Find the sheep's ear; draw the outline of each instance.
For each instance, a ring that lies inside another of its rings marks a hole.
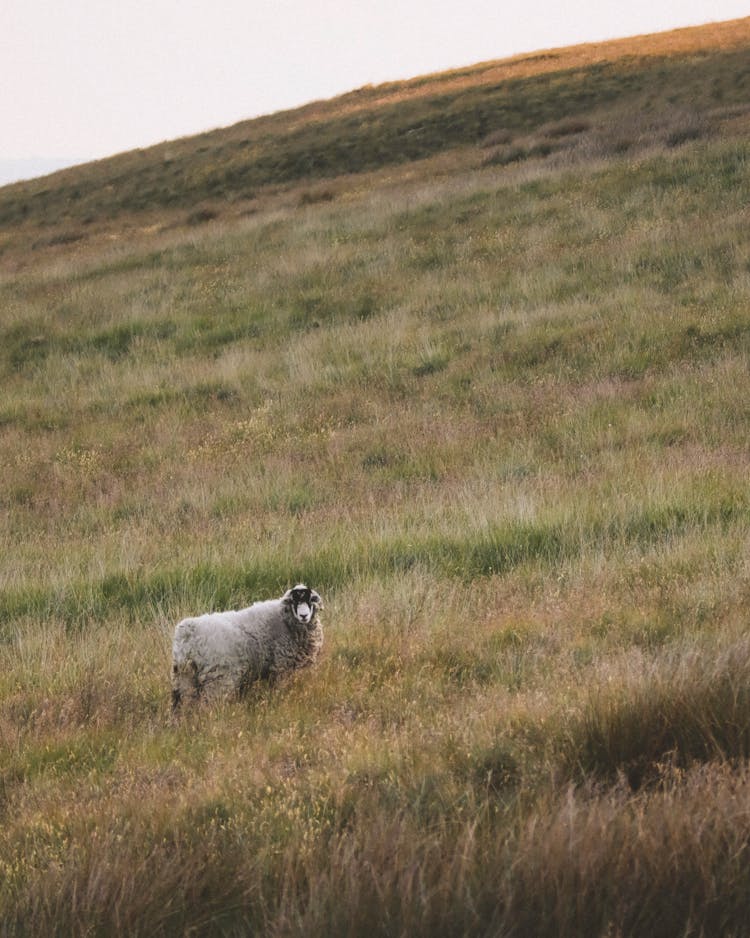
[[[317,605],[322,608],[322,601],[320,595],[315,591],[311,589],[311,602]]]

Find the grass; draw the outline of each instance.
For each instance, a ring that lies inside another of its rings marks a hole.
[[[528,126],[473,148],[447,148],[429,158],[317,182],[314,175],[255,191],[252,211],[218,212],[186,188],[156,227],[150,209],[89,223],[83,240],[61,239],[57,221],[5,228],[0,286],[0,935],[403,934],[604,936],[745,934],[748,910],[748,533],[748,147],[744,112],[726,99],[724,56],[744,55],[744,22],[705,37],[707,53],[691,64],[683,48],[650,60],[593,57],[582,71],[612,95],[586,118],[553,107],[561,59],[512,62],[518,94],[539,96]],[[169,708],[169,646],[174,622],[186,614],[271,596],[303,578],[325,597],[326,647],[315,670],[173,722]],[[474,121],[480,101],[509,93],[511,75],[482,90],[495,65],[393,88],[405,101],[384,104],[377,140],[432,108]],[[724,97],[720,119],[701,106],[692,116],[668,102],[670,83],[690,74]],[[328,121],[360,120],[381,90],[372,89],[312,111]],[[622,96],[656,77],[662,82],[649,115],[623,120]],[[266,119],[268,152],[290,135],[288,115]],[[509,162],[493,155],[516,145],[524,157]],[[69,198],[52,180],[47,204]],[[299,113],[298,141],[310,130]]]

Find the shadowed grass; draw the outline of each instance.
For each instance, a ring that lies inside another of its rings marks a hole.
[[[622,776],[633,789],[660,781],[674,771],[691,767],[696,762],[719,761],[737,763],[746,761],[750,753],[750,662],[745,641],[722,648],[717,654],[712,647],[679,653],[672,651],[661,657],[657,666],[646,667],[646,673],[611,689],[604,688],[589,704],[570,741],[569,756],[581,777],[613,781]]]

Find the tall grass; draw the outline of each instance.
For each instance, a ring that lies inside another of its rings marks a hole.
[[[6,249],[0,301],[0,934],[177,934],[742,935],[748,915],[748,528],[747,144],[733,123],[670,141],[666,130],[622,149],[595,124],[546,119],[538,136],[565,150],[512,163],[462,156],[332,184],[334,197],[317,197],[312,182],[258,200],[254,214],[129,235],[107,245],[78,241],[38,248],[28,266],[16,268],[28,231]],[[315,670],[173,722],[168,693],[170,631],[180,616],[274,595],[301,578],[325,596],[326,651]]]

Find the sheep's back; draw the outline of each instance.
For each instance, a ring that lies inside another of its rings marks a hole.
[[[173,655],[175,663],[180,664],[189,658],[200,668],[224,663],[241,661],[253,657],[262,643],[256,634],[244,627],[246,620],[243,614],[246,610],[204,614],[197,617],[184,619],[176,626],[173,644]]]

